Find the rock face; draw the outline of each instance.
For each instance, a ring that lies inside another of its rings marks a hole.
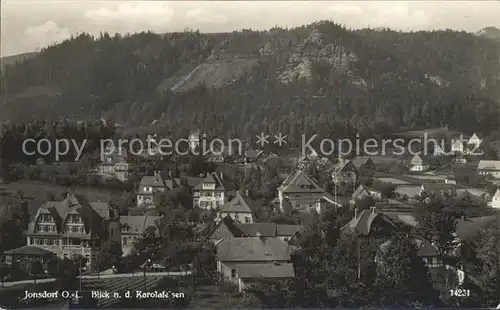
[[[281,72],[278,73],[279,80],[284,83],[288,83],[292,81],[296,78],[302,79],[300,78],[311,79],[311,69],[313,61],[317,61],[324,62],[332,66],[338,72],[344,72],[348,69],[350,64],[357,61],[358,57],[353,53],[346,51],[342,45],[329,44],[323,45],[322,35],[316,27],[311,33],[308,38],[296,47],[294,52],[289,58],[287,63]]]

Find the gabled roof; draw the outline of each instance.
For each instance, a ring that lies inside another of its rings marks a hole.
[[[222,240],[217,246],[217,260],[224,262],[243,262],[248,261],[252,262],[263,261],[261,262],[270,261],[289,261],[290,259],[288,244],[278,238],[270,238],[254,237],[252,238],[231,238]]]
[[[500,170],[500,161],[496,160],[480,160],[478,165],[478,169],[481,170]]]
[[[36,223],[40,214],[51,214],[56,221],[57,233],[63,233],[64,224],[67,218],[71,214],[78,214],[82,218],[87,236],[101,236],[105,233],[104,222],[107,218],[105,217],[113,215],[111,209],[108,204],[108,212],[107,215],[104,208],[107,204],[101,203],[92,204],[82,196],[69,193],[68,194],[65,199],[59,202],[50,201],[43,204],[39,209],[33,221],[29,224],[27,232],[29,234],[35,233]]]
[[[224,183],[216,172],[214,172],[207,174],[207,175],[203,181],[201,182],[196,186],[195,186],[194,190],[202,190],[202,184],[206,184],[207,183],[211,184],[215,184],[215,190],[217,190],[224,191],[225,189]]]
[[[210,237],[216,230],[220,225],[225,225],[231,233],[234,238],[247,237],[290,237],[303,228],[303,226],[301,225],[275,224],[277,223],[236,223],[230,216],[226,216],[216,225],[209,230],[207,237]]]
[[[18,248],[5,251],[4,254],[11,255],[15,255],[34,256],[49,256],[56,255],[55,253],[37,246],[35,246],[25,245]]]
[[[365,236],[369,235],[371,230],[371,226],[374,220],[378,217],[387,223],[397,229],[397,226],[391,218],[381,212],[377,208],[373,207],[370,209],[364,209],[358,217],[354,217],[351,221],[341,228],[341,231],[352,234]]]
[[[423,162],[422,158],[417,154],[411,159],[411,163],[419,162]]]
[[[324,191],[319,185],[302,170],[298,170],[292,175],[288,177],[282,184],[279,188],[280,191],[284,193],[312,192],[317,193],[323,193]]]
[[[256,150],[250,149],[251,150],[246,150],[244,155],[248,158],[257,158],[264,152],[260,150]]]
[[[161,219],[161,216],[142,216],[120,216],[120,223],[122,227],[122,232],[126,234],[140,234],[144,232],[148,228],[153,226],[158,229],[157,221]]]
[[[236,264],[237,273],[239,278],[247,279],[270,278],[293,278],[295,275],[294,268],[292,263],[267,263],[263,264]]]
[[[427,183],[422,185],[422,188],[425,192],[430,193],[430,192],[439,193],[442,191],[448,191],[456,189],[456,187],[454,184],[446,183]]]
[[[495,198],[499,198],[500,200],[500,188],[498,189],[497,189],[493,197]]]
[[[367,193],[365,194],[370,195],[369,189],[365,186],[361,184],[362,185],[359,185],[357,189],[356,189],[352,195],[353,200],[354,199],[356,199],[363,193]]]
[[[245,200],[245,198],[241,195],[242,194],[238,191],[236,195],[231,201],[227,202],[221,207],[220,211],[223,212],[232,212],[247,213],[251,213],[251,210],[248,204]]]
[[[412,241],[415,245],[417,248],[417,256],[422,257],[435,257],[439,256],[439,250],[429,242],[425,240],[421,239],[417,239],[416,238],[412,239]],[[388,240],[379,246],[379,248],[381,252],[385,252],[391,245],[392,244],[392,240]]]
[[[349,160],[341,160],[341,161],[337,163],[334,167],[334,169],[333,174],[336,175],[340,173],[344,170],[350,165],[357,169],[355,165]]]
[[[353,159],[352,158],[352,162],[358,169],[362,166],[366,165],[368,163],[366,162],[372,161],[371,157],[363,156],[358,156]]]

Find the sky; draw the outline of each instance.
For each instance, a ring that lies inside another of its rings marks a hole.
[[[150,30],[159,33],[178,31],[182,31],[188,28],[205,32],[223,32],[244,29],[268,29],[274,26],[291,27],[327,19],[355,29],[369,27],[373,28],[384,27],[405,31],[418,30],[451,29],[475,32],[485,27],[492,26],[500,28],[500,0],[490,1],[366,1],[144,1],[140,2],[128,1],[87,1],[67,0],[63,1],[37,0],[11,0],[1,2],[1,55],[5,56],[34,51],[65,39],[74,34],[85,32],[98,35],[102,31],[113,33],[130,33]]]

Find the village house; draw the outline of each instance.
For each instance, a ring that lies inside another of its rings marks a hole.
[[[456,187],[454,184],[446,183],[427,183],[422,185],[420,191],[419,196],[427,195],[425,196],[433,196],[431,195],[444,196],[446,195],[451,196],[456,196],[457,194]]]
[[[54,258],[58,256],[53,252],[37,246],[26,245],[21,247],[3,252],[4,262],[8,265],[12,265],[13,262],[16,262],[22,268],[27,268],[23,266],[29,266],[32,262],[37,261],[41,263],[45,271],[49,270],[48,269],[48,262]]]
[[[363,156],[358,156],[353,159],[352,160],[353,165],[355,166],[360,174],[365,174],[369,172],[374,172],[376,169],[376,165],[374,161],[373,161],[371,157]]]
[[[483,140],[477,135],[479,134],[474,133],[467,142],[466,149],[466,153],[472,155],[480,155],[480,148]]]
[[[354,209],[354,218],[341,228],[341,233],[343,236],[358,237],[364,238],[378,243],[382,243],[388,240],[399,229],[396,223],[388,216],[383,213],[375,207],[368,208],[359,213],[357,208]]]
[[[248,202],[249,198],[247,194],[243,195],[238,191],[235,197],[226,203],[219,209],[217,213],[217,217],[214,221],[219,221],[228,216],[232,218],[235,221],[242,223],[253,223],[253,217],[251,209]]]
[[[310,212],[314,210],[321,215],[323,203],[324,201],[338,207],[342,206],[329,195],[311,178],[302,170],[298,170],[293,174],[288,176],[278,189],[278,196],[279,206],[283,213],[285,209],[290,208],[294,210]]]
[[[117,179],[122,182],[126,182],[128,180],[132,166],[132,165],[128,163],[128,157],[126,149],[124,148],[120,150],[109,144],[103,151],[103,158],[101,163],[97,166],[97,170],[94,169],[94,171],[97,175],[107,179]]]
[[[487,176],[491,176],[496,179],[500,179],[500,161],[498,160],[480,160],[477,169],[478,175],[481,176],[485,177]]]
[[[408,169],[412,172],[424,172],[428,170],[429,169],[429,165],[425,163],[423,159],[418,155],[416,155],[411,159],[410,164],[410,168]]]
[[[359,172],[355,165],[349,160],[341,159],[335,166],[332,175],[332,179],[335,184],[343,184],[355,186],[359,179]]]
[[[454,137],[451,141],[451,151],[455,154],[460,154],[464,153],[467,142],[469,140],[462,135],[460,136]]]
[[[226,198],[227,190],[223,180],[223,173],[218,174],[215,172],[211,173],[207,173],[206,177],[203,181],[193,188],[193,205],[201,208],[202,209],[208,209],[212,210],[220,208],[225,202]]]
[[[443,267],[443,263],[438,249],[429,242],[425,240],[421,239],[415,239],[415,238],[411,240],[415,245],[417,249],[417,256],[421,258],[425,263],[428,268],[439,268]],[[382,256],[392,244],[392,240],[388,240],[379,246],[379,248],[375,260],[377,264],[383,264]]]
[[[224,280],[234,284],[237,284],[240,292],[257,280],[264,278],[281,279],[289,279],[295,276],[293,265],[291,261],[288,244],[277,238],[254,237],[252,238],[235,238],[223,239],[217,246],[217,271],[222,274]]]
[[[243,223],[235,222],[231,217],[227,216],[220,221],[215,223],[207,233],[207,238],[213,242],[217,242],[218,240],[230,238],[263,237],[272,238],[278,238],[287,243],[298,232],[305,226],[301,225],[279,224],[273,223]]]
[[[492,198],[491,205],[493,208],[500,209],[500,189],[497,189],[497,190]]]
[[[161,218],[161,216],[150,216],[146,215],[136,216],[126,215],[128,216],[120,216],[121,236],[121,241],[123,256],[127,256],[133,254],[134,248],[134,243],[141,238],[142,234],[149,229],[154,229],[156,234],[159,234],[159,229],[158,222]]]
[[[153,176],[143,176],[139,184],[139,188],[137,194],[137,207],[154,208],[158,195],[164,194],[177,188],[185,184],[185,180],[180,178],[172,178],[172,174],[171,171],[167,173],[155,171]]]
[[[120,222],[118,216],[112,208],[106,203],[99,202],[91,203],[81,196],[68,193],[66,198],[61,201],[49,201],[43,204],[38,210],[32,221],[31,221],[25,234],[27,239],[27,245],[40,247],[54,253],[60,258],[69,258],[75,255],[81,255],[86,258],[88,265],[92,265],[95,261],[102,245],[108,241],[112,241],[121,242],[121,235]]]
[[[435,144],[433,150],[433,156],[442,156],[446,154],[442,147],[437,144]]]
[[[354,203],[358,200],[362,200],[367,198],[369,197],[373,199],[375,201],[382,201],[383,197],[381,192],[374,189],[372,189],[364,185],[360,185],[355,191],[352,195],[352,200],[350,200]]]

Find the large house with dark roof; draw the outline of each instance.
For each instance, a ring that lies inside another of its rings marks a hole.
[[[302,170],[298,170],[293,174],[287,177],[278,189],[278,194],[279,206],[282,212],[286,211],[287,207],[291,208],[293,210],[310,212],[313,210],[320,214],[323,208],[326,204],[332,204],[337,207],[342,206],[329,195],[311,178]]]
[[[286,242],[292,239],[297,233],[303,229],[304,225],[294,225],[270,223],[240,223],[236,222],[230,217],[224,217],[220,222],[216,224],[208,231],[207,236],[208,239],[216,242],[222,239],[233,238],[263,237],[272,238],[278,238]]]
[[[252,211],[248,203],[249,199],[247,195],[243,195],[238,191],[235,197],[231,200],[225,203],[218,211],[216,221],[219,221],[228,216],[232,218],[235,221],[242,223],[253,223],[253,218]]]
[[[117,214],[107,203],[91,203],[83,197],[69,193],[65,199],[61,201],[49,201],[43,204],[38,210],[25,233],[27,240],[27,245],[37,246],[55,253],[59,258],[68,258],[74,255],[81,255],[87,258],[88,264],[92,264],[95,260],[102,244],[107,241],[113,241],[120,242],[121,238],[120,223]]]
[[[145,176],[141,179],[138,190],[137,195],[137,207],[141,207],[154,208],[155,206],[156,198],[158,194],[166,193],[175,189],[176,188],[181,186],[185,183],[183,179],[179,178],[172,178],[171,173],[167,174],[166,172],[159,172],[155,171],[153,176]]]
[[[222,275],[225,280],[231,283],[237,284],[240,292],[247,287],[253,282],[262,278],[285,279],[289,279],[295,276],[293,265],[291,261],[288,245],[278,238],[254,237],[249,238],[232,238],[224,239],[217,244],[217,269]]]
[[[161,216],[154,216],[150,215],[136,216],[126,215],[128,216],[120,216],[121,232],[121,241],[123,256],[129,255],[133,253],[134,243],[141,237],[143,233],[149,229],[154,229],[156,234],[160,233],[159,232],[159,224],[158,222],[161,218]]]
[[[222,173],[218,174],[215,172],[207,173],[206,178],[193,188],[193,206],[198,207],[202,209],[207,209],[212,210],[217,209],[224,205],[227,198],[227,194],[228,190],[227,188],[226,182],[224,182]]]
[[[343,184],[352,185],[354,189],[354,187],[357,183],[359,179],[359,173],[358,169],[351,160],[341,159],[334,167],[332,175],[332,179],[335,184]]]
[[[357,207],[354,211],[354,218],[341,228],[342,235],[347,236],[368,238],[378,243],[387,241],[393,234],[399,230],[399,227],[393,219],[381,212],[375,207],[371,207],[370,209],[366,209],[359,213]]]

